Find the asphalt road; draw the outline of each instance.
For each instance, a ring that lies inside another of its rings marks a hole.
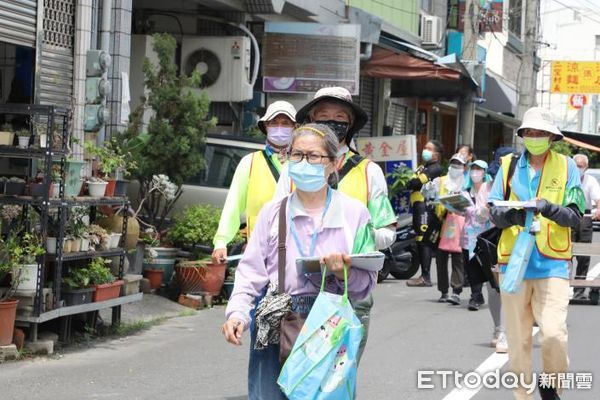
[[[223,318],[223,308],[213,308],[189,317],[179,317],[132,336],[98,343],[85,350],[68,351],[60,355],[21,362],[11,362],[0,365],[0,399],[54,399],[69,400],[98,399],[221,399],[236,400],[246,398],[246,368],[248,349],[247,335],[242,347],[229,346],[221,337],[219,328]],[[477,393],[452,393],[453,385],[441,389],[441,379],[434,379],[435,389],[417,389],[417,370],[456,370],[465,373],[473,371],[485,361],[490,365],[505,366],[506,356],[495,356],[489,344],[493,328],[487,305],[477,312],[466,310],[466,292],[461,307],[437,303],[438,294],[435,288],[407,288],[403,281],[390,280],[379,285],[374,293],[376,303],[372,314],[371,333],[358,378],[358,397],[364,399],[444,400],[457,399],[493,400],[512,398],[507,390],[482,390]],[[591,372],[596,379],[600,379],[600,306],[571,305],[569,309],[569,346],[572,372]],[[595,381],[591,390],[570,390],[564,398],[575,400],[600,399],[600,383]],[[534,350],[535,367],[540,369],[540,354],[537,345]],[[592,266],[599,261],[593,259]]]

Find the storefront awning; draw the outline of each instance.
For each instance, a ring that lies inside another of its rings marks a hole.
[[[600,152],[600,147],[595,146],[578,140],[565,136],[564,140],[569,143],[573,145],[593,151],[598,152]]]
[[[600,134],[591,134],[579,132],[564,130],[560,130],[565,136],[565,140],[575,145],[594,151],[600,151]]]
[[[379,47],[374,47],[371,59],[361,67],[361,75],[377,78],[388,78],[392,80],[391,89],[391,97],[411,97],[426,98],[435,100],[452,99],[471,94],[475,87],[471,78],[464,75],[458,70],[405,53],[398,53]]]

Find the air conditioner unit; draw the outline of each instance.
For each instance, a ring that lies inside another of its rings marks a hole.
[[[189,75],[196,69],[202,74],[202,87],[207,93],[210,100],[214,102],[236,102],[250,100],[253,96],[253,88],[250,82],[250,38],[242,36],[210,37],[188,37],[182,38],[181,59],[181,71]],[[198,91],[200,89],[191,89]]]
[[[422,40],[422,44],[428,46],[435,46],[439,48],[443,33],[442,28],[442,19],[439,17],[426,14],[421,14],[420,35]]]

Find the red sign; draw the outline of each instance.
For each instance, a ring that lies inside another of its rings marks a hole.
[[[576,109],[580,109],[585,105],[587,104],[587,97],[586,95],[578,94],[571,94],[569,98],[569,103],[572,108]]]

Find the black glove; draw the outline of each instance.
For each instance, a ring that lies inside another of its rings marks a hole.
[[[526,214],[525,210],[521,209],[509,209],[506,213],[505,219],[506,217],[507,222],[509,222],[511,226],[517,225],[521,226],[525,226]]]
[[[550,202],[544,199],[536,199],[536,208],[542,216],[555,222],[561,226],[574,228],[577,227],[581,219],[581,214],[576,205],[572,204],[565,207],[562,207],[556,204]]]
[[[413,191],[417,191],[421,189],[422,187],[422,182],[418,179],[420,178],[414,178],[410,180],[409,180],[406,186],[407,189]]]
[[[542,214],[544,217],[548,218],[558,212],[559,208],[559,206],[544,199],[537,199],[536,202],[536,207],[538,212]]]

